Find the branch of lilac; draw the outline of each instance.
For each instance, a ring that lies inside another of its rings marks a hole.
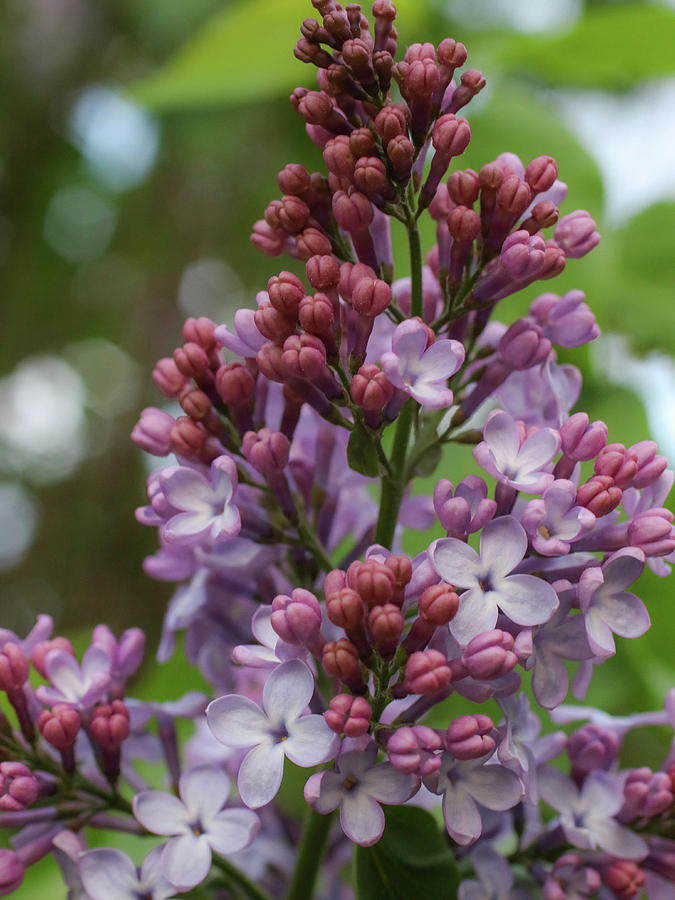
[[[458,114],[486,84],[459,41],[412,44],[397,62],[396,8],[390,0],[374,0],[370,22],[359,5],[313,0],[319,19],[304,19],[294,55],[317,68],[318,90],[296,89],[290,97],[329,174],[288,163],[278,174],[280,193],[253,228],[252,241],[263,253],[304,264],[304,278],[285,269],[271,277],[252,309],[237,309],[232,326],[190,317],[183,326],[183,344],[153,370],[154,383],[183,413],[145,409],[131,437],[147,454],[170,459],[147,478],[148,504],[136,511],[138,522],[157,529],[160,549],[144,562],[148,576],[178,585],[166,611],[157,661],[168,662],[182,633],[182,651],[211,687],[211,697],[194,691],[169,702],[135,700],[126,690],[145,655],[145,636],[133,627],[118,638],[100,624],[81,660],[45,615],[25,638],[0,630],[0,683],[10,716],[0,718],[0,826],[12,830],[11,849],[0,850],[0,895],[17,890],[28,866],[53,852],[72,897],[166,900],[177,893],[228,894],[251,899],[388,896],[378,846],[404,875],[407,864],[424,897],[481,898],[672,897],[675,874],[675,742],[658,770],[624,767],[620,753],[627,732],[645,726],[675,727],[675,689],[659,711],[618,716],[563,701],[584,698],[595,667],[616,654],[615,638],[639,638],[650,626],[648,610],[629,589],[646,567],[668,576],[675,553],[673,515],[663,507],[675,477],[653,442],[609,443],[607,425],[575,411],[582,380],[575,366],[558,363],[554,346],[577,348],[599,337],[599,327],[582,291],[539,294],[526,315],[507,326],[493,317],[505,298],[537,281],[548,281],[601,240],[587,211],[559,212],[567,191],[552,156],[540,156],[526,164],[509,151],[475,170],[455,166],[472,138],[469,121]],[[388,827],[385,806],[438,809],[445,825],[443,851],[416,867],[399,832]],[[114,847],[86,848],[86,828],[162,839],[140,863]],[[467,444],[485,477],[444,478],[443,446]],[[396,279],[390,232],[392,218],[407,232],[410,276]],[[403,529],[434,529],[437,537],[413,559],[401,551]],[[301,831],[286,760],[307,772],[302,801],[308,807]],[[460,884],[434,893],[427,870],[450,859]],[[436,243],[423,255],[419,221],[428,214],[436,225]],[[437,477],[432,496],[415,496],[415,478]],[[535,707],[557,725],[585,724],[544,734]],[[352,856],[364,863],[344,880]]]

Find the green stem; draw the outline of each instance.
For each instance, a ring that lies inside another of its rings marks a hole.
[[[294,874],[285,900],[310,900],[313,894],[313,890],[329,833],[333,822],[333,814],[322,815],[310,808],[307,812],[303,826],[302,834]]]
[[[375,543],[381,544],[389,549],[392,543],[403,493],[405,486],[406,458],[414,409],[414,401],[408,400],[404,405],[399,415],[390,462],[392,474],[383,477],[379,516],[375,536]]]
[[[213,864],[221,870],[228,879],[241,889],[250,900],[271,900],[270,896],[253,882],[248,877],[225,858],[218,855],[214,854],[213,859]]]
[[[422,299],[422,259],[420,235],[416,219],[411,219],[408,224],[408,233],[410,260],[411,276],[411,317],[422,317],[423,310]]]

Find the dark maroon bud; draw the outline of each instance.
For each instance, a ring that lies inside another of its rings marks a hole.
[[[235,361],[219,369],[216,374],[215,385],[217,391],[223,402],[234,409],[251,406],[254,398],[255,380],[245,365],[239,362]]]
[[[433,129],[432,140],[435,149],[445,158],[459,156],[465,151],[470,141],[471,133],[468,121],[462,118],[458,118],[453,114],[449,113],[440,117],[436,122]]]
[[[408,115],[402,103],[397,103],[383,107],[377,115],[374,121],[374,126],[381,139],[385,148],[390,140],[399,135],[407,135],[408,127]]]
[[[257,328],[263,336],[270,340],[280,342],[284,341],[289,335],[295,332],[295,321],[282,314],[270,304],[261,306],[254,312],[254,321]]]
[[[444,583],[427,587],[423,592],[419,601],[419,613],[421,617],[436,627],[448,624],[454,617],[458,609],[459,599],[452,586]]]
[[[323,342],[316,336],[309,334],[294,335],[288,337],[284,343],[283,348],[282,360],[284,367],[289,374],[313,380],[319,377],[326,370],[326,351]]]
[[[481,189],[497,190],[504,179],[503,169],[495,162],[485,164],[480,170],[479,175],[479,182]]]
[[[269,278],[267,287],[271,305],[280,313],[291,320],[296,316],[299,304],[305,294],[305,288],[301,280],[291,272],[283,271],[276,275]]]
[[[323,13],[323,23],[324,27],[333,37],[337,41],[337,45],[341,46],[344,41],[352,37],[351,27],[347,15],[341,7],[333,5],[329,12]]]
[[[354,589],[344,587],[337,591],[329,594],[326,589],[326,613],[332,623],[349,631],[354,631],[362,624],[364,616],[364,609],[361,597]]]
[[[212,320],[207,317],[194,318],[190,317],[185,322],[182,329],[184,341],[194,343],[199,345],[207,351],[212,349],[216,346],[216,341],[214,333],[215,325]]]
[[[558,221],[559,213],[558,209],[552,201],[541,201],[532,208],[529,218],[524,221],[522,227],[533,234],[542,229],[552,226]]]
[[[292,163],[287,165],[278,173],[277,180],[279,188],[283,194],[300,196],[310,189],[310,177],[309,173],[305,167],[299,164]]]
[[[382,370],[376,364],[368,364],[362,366],[352,378],[350,389],[351,396],[355,403],[365,410],[373,412],[380,412],[392,398],[394,389]]]
[[[390,603],[394,596],[395,582],[393,573],[385,564],[370,560],[369,561],[352,563],[347,572],[347,581],[350,587],[357,591],[368,608]]]
[[[301,234],[296,237],[296,248],[301,259],[307,260],[316,255],[329,255],[333,249],[329,237],[317,228],[311,227],[305,229]]]
[[[369,279],[363,278],[357,283],[352,291],[352,307],[358,313],[369,318],[374,318],[382,313],[389,305],[391,301],[391,288],[387,283],[379,279]]]
[[[354,154],[351,148],[350,137],[343,135],[339,135],[328,141],[323,151],[323,155],[324,161],[329,171],[335,175],[351,179],[353,175],[357,157]]]
[[[333,213],[338,224],[344,230],[350,233],[362,231],[368,227],[374,216],[374,210],[370,201],[363,193],[356,191],[345,192],[340,190],[333,195],[332,202]]]
[[[372,78],[371,55],[371,50],[367,43],[361,38],[356,38],[347,41],[343,44],[342,51],[342,56],[344,61],[354,72],[359,79],[368,77]]]
[[[295,58],[302,62],[315,65],[321,68],[326,68],[333,64],[333,57],[314,43],[304,37],[298,39],[293,51]]]
[[[507,175],[498,188],[496,199],[497,206],[507,213],[514,217],[520,216],[531,202],[532,193],[528,184],[521,182],[517,175]]]
[[[484,88],[486,81],[480,70],[470,69],[461,74],[460,84],[453,94],[448,112],[456,113],[460,109],[467,104]]]
[[[596,475],[610,476],[616,486],[622,489],[628,486],[636,474],[638,466],[637,455],[624,447],[621,443],[613,443],[605,446],[597,456],[594,466],[594,471]]]
[[[166,396],[170,398],[178,396],[185,385],[186,379],[178,369],[173,358],[162,358],[158,361],[152,373],[153,381],[158,389]]]
[[[361,694],[365,693],[366,687],[361,672],[361,668],[358,651],[355,645],[348,638],[340,638],[339,640],[325,643],[322,652],[322,665],[327,674],[331,677],[338,678],[348,686],[354,693]]]
[[[446,38],[439,43],[436,52],[436,58],[439,66],[454,69],[463,66],[467,58],[467,51],[465,45],[450,38]]]
[[[405,587],[409,584],[412,578],[412,564],[410,558],[404,555],[396,555],[392,554],[385,560],[385,566],[393,573],[394,579],[394,596],[393,601],[400,606],[403,604]]]
[[[278,211],[278,218],[280,227],[290,234],[294,234],[301,230],[305,225],[310,215],[310,210],[306,203],[298,197],[293,195],[286,195],[281,199]]]
[[[366,156],[372,156],[376,151],[376,144],[370,129],[366,128],[360,128],[354,130],[349,137],[349,144],[351,151],[355,158]]]
[[[332,303],[325,294],[318,293],[314,296],[306,296],[300,303],[298,312],[300,325],[303,330],[314,335],[322,335],[331,331],[334,323],[335,316]]]
[[[402,134],[394,137],[388,142],[386,150],[389,159],[396,179],[403,182],[407,181],[411,174],[414,155],[414,146],[407,136]]]
[[[526,168],[524,177],[534,193],[540,193],[549,190],[556,180],[558,173],[558,167],[555,159],[549,156],[541,156],[532,160]]]
[[[478,198],[480,186],[479,177],[477,173],[471,169],[467,169],[454,172],[449,176],[447,183],[448,194],[452,201],[459,206],[468,207],[472,206]]]
[[[210,366],[208,357],[205,351],[199,344],[188,342],[181,347],[174,350],[173,358],[177,368],[186,379],[198,377],[206,372]]]
[[[202,421],[208,418],[212,411],[212,405],[208,396],[202,391],[198,389],[191,389],[180,395],[180,404],[185,413],[191,418],[196,421]]]
[[[384,195],[393,197],[394,193],[387,177],[386,168],[383,162],[378,157],[362,157],[357,162],[354,171],[354,182],[357,188],[362,191],[367,195]]]
[[[401,610],[394,604],[388,603],[383,605],[374,606],[368,616],[368,623],[380,655],[384,657],[392,656],[395,652],[405,623]]]
[[[388,93],[391,81],[394,62],[393,53],[388,49],[378,50],[373,54],[373,68],[378,80],[381,90],[384,94]],[[392,35],[396,30],[392,29]]]
[[[297,112],[299,111],[299,106],[302,99],[309,93],[308,89],[302,87],[298,87],[294,89],[289,98],[291,104],[294,110]]]
[[[448,219],[448,226],[451,236],[457,241],[461,243],[468,243],[476,239],[480,233],[480,219],[477,213],[472,209],[460,206],[458,206],[451,210]]]

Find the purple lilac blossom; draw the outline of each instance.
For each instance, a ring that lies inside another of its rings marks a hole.
[[[554,476],[547,468],[560,447],[560,438],[555,430],[544,427],[532,432],[524,438],[516,422],[507,412],[495,411],[486,420],[483,433],[484,440],[474,448],[474,457],[479,464],[499,482],[521,491],[531,494],[541,493],[554,481]]]
[[[529,501],[524,509],[521,520],[535,550],[545,556],[561,556],[569,553],[571,544],[576,539],[592,529],[597,519],[590,510],[575,505],[577,489],[573,482],[563,479],[556,479],[544,492],[542,498]]]
[[[309,767],[327,761],[335,755],[340,740],[328,727],[322,715],[302,715],[314,693],[314,678],[309,668],[299,660],[289,660],[276,667],[270,674],[263,689],[262,708],[248,698],[237,695],[227,695],[214,700],[207,709],[207,718],[212,731],[221,742],[233,748],[251,748],[242,762],[238,775],[238,787],[243,803],[252,808],[264,806],[274,798],[281,784],[285,755],[298,766]]]
[[[84,652],[81,667],[71,654],[61,650],[52,650],[48,652],[45,661],[45,668],[51,686],[39,686],[36,691],[36,698],[47,707],[57,703],[64,703],[85,710],[90,709],[103,698],[111,681],[109,655],[99,646],[93,644]]]
[[[221,456],[214,460],[208,477],[197,470],[183,466],[171,467],[160,474],[162,490],[167,501],[176,512],[168,517],[162,527],[163,537],[170,543],[185,544],[198,543],[203,540],[220,541],[234,537],[240,531],[241,521],[239,510],[231,502],[237,486],[237,471],[233,460],[227,456]]]
[[[518,625],[537,625],[549,620],[558,605],[558,598],[550,584],[532,575],[511,574],[523,558],[527,548],[527,537],[522,527],[513,516],[505,516],[492,520],[483,530],[480,540],[480,555],[468,545],[455,538],[440,539],[431,545],[429,552],[432,563],[443,580],[455,586],[467,589],[460,596],[459,611],[450,623],[450,631],[463,646],[479,634],[495,627],[499,609]]]
[[[164,876],[162,862],[163,847],[157,847],[150,851],[138,870],[127,854],[118,849],[106,848],[98,848],[81,854],[79,860],[79,869],[82,883],[90,900],[136,900],[141,897],[151,900],[167,900],[175,894],[176,890]]]

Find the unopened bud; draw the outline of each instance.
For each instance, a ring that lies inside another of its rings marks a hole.
[[[311,648],[317,646],[320,640],[320,633],[322,617],[321,608],[316,597],[309,590],[297,588],[292,591],[291,596],[283,595],[277,595],[274,599],[272,605],[271,624],[276,633],[286,642],[295,645]]]
[[[405,672],[405,685],[410,693],[431,695],[447,688],[451,681],[452,674],[445,657],[441,652],[431,649],[412,653],[407,662]]]
[[[339,694],[331,699],[328,710],[324,713],[325,720],[331,730],[339,734],[343,734],[347,737],[360,737],[369,731],[372,712],[370,704],[362,697],[356,697],[346,694]]]
[[[446,745],[448,750],[456,759],[463,760],[479,758],[494,750],[495,744],[492,734],[494,727],[492,720],[488,716],[481,714],[467,715],[455,719],[448,728],[446,734]]]
[[[508,633],[498,629],[494,629],[477,635],[469,642],[462,656],[462,662],[471,677],[480,681],[488,681],[500,678],[512,671],[517,663],[517,657],[513,650],[514,638]]]

